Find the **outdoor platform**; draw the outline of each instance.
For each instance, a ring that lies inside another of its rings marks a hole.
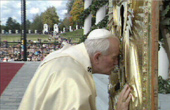
[[[2,94],[0,98],[0,110],[17,110],[18,107],[26,89],[37,68],[40,63],[41,62],[19,62],[24,64],[21,69],[20,69],[12,80]],[[108,80],[108,76],[104,75],[94,74],[96,75],[93,75],[96,83],[97,93],[98,94],[97,99],[97,106],[98,110],[108,110],[108,99],[107,86],[109,81]],[[170,110],[170,94],[159,94],[159,110]]]

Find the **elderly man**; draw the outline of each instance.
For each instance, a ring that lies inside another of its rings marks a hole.
[[[96,110],[96,90],[94,81],[92,75],[94,73],[98,73],[105,74],[109,75],[114,68],[114,66],[118,64],[119,46],[119,40],[106,29],[96,29],[90,33],[88,37],[85,42],[74,46],[69,46],[67,45],[60,50],[52,53],[46,57],[37,70],[35,75],[29,85],[21,103],[19,110]],[[128,84],[122,91],[120,95],[119,100],[117,104],[117,110],[128,110],[128,105],[131,99],[130,90]]]

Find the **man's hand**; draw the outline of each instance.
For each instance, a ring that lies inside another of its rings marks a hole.
[[[115,110],[128,110],[128,106],[132,97],[132,95],[130,93],[131,89],[130,89],[129,85],[125,85],[124,89],[121,91],[117,105],[117,109]]]

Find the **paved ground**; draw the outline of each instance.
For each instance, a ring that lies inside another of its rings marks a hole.
[[[26,62],[23,66],[18,72],[11,82],[5,90],[2,95],[0,99],[0,110],[17,110],[18,107],[24,94],[25,90],[29,83],[31,79],[35,72],[35,71],[39,64],[39,62]]]
[[[40,62],[26,62],[22,68],[19,71],[8,86],[5,90],[0,98],[0,110],[17,110],[17,109],[22,98],[26,88],[28,85],[28,84],[33,76]],[[94,79],[96,83],[97,93],[98,94],[97,101],[97,106],[98,110],[108,110],[108,97],[107,90],[108,80],[108,76],[104,75],[96,75],[98,74],[94,75]],[[159,94],[159,110],[170,110],[170,94],[165,94],[167,95],[161,94]]]

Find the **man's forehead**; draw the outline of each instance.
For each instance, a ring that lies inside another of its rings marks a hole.
[[[110,49],[109,50],[111,54],[115,54],[115,56],[119,54],[120,52],[120,43],[119,42],[115,42],[110,45]]]
[[[116,37],[112,37],[114,38],[109,38],[110,44],[111,47],[114,48],[118,48],[119,50],[120,46],[120,42],[118,38]]]

